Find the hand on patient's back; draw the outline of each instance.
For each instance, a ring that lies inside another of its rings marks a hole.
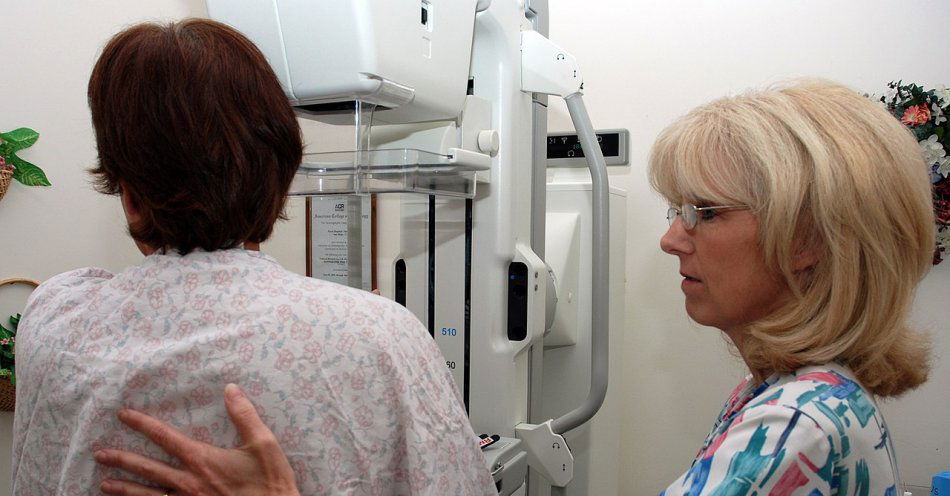
[[[118,450],[100,450],[95,453],[96,460],[101,464],[127,471],[152,482],[155,486],[151,487],[124,480],[105,480],[101,485],[102,493],[129,496],[154,496],[171,495],[298,496],[293,472],[273,433],[264,425],[251,402],[237,386],[231,384],[225,388],[225,399],[227,410],[244,443],[240,448],[224,449],[191,439],[164,422],[133,410],[122,410],[117,414],[123,423],[146,436],[181,463],[179,469],[137,454]]]

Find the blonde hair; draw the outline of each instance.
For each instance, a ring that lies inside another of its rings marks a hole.
[[[864,386],[877,396],[894,396],[922,384],[928,377],[929,338],[910,330],[905,323],[916,286],[931,266],[934,244],[934,224],[930,182],[920,149],[910,132],[881,106],[845,87],[829,81],[807,80],[718,100],[697,108],[665,129],[655,144],[650,159],[650,179],[653,187],[673,204],[702,201],[718,204],[747,204],[758,220],[760,244],[767,265],[783,275],[795,297],[770,316],[749,325],[743,336],[741,354],[758,379],[770,373],[788,373],[800,367],[837,361],[850,367]],[[806,251],[815,254],[815,263],[802,272],[793,270],[793,258]]]

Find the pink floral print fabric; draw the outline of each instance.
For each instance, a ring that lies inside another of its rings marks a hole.
[[[256,405],[261,416],[277,436],[297,474],[301,495],[497,495],[443,357],[420,321],[396,303],[370,293],[293,274],[262,253],[239,250],[150,255],[142,263],[114,275],[99,268],[80,269],[51,278],[33,293],[21,322],[17,349],[18,397],[14,431],[13,475],[14,495],[97,494],[100,480],[121,474],[95,465],[92,451],[106,447],[129,450],[170,462],[168,455],[117,422],[115,411],[122,406],[135,408],[168,422],[194,438],[220,446],[236,446],[240,440],[223,407],[223,388],[228,382],[240,385]]]

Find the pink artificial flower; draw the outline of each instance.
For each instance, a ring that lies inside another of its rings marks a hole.
[[[3,156],[0,156],[0,170],[7,170],[12,171],[15,169],[14,168],[11,164],[7,164]]]
[[[924,124],[930,120],[931,114],[930,110],[926,104],[920,104],[907,108],[901,120],[903,124],[913,127]]]
[[[5,345],[9,344],[9,339],[4,339],[0,340],[0,345]]]

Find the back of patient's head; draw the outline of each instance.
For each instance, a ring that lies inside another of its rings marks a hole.
[[[111,194],[126,192],[142,219],[128,227],[134,239],[156,249],[175,249],[184,254],[197,248],[209,251],[236,247],[245,242],[261,242],[270,236],[275,222],[281,217],[288,188],[301,159],[302,147],[299,126],[278,81],[263,55],[247,38],[224,24],[202,19],[190,19],[167,25],[139,24],[116,34],[107,44],[93,70],[87,90],[99,156],[99,166],[92,171],[99,190]]]
[[[783,275],[795,296],[784,308],[747,328],[741,352],[754,371],[789,372],[801,366],[839,361],[849,365],[867,388],[881,396],[895,395],[921,384],[927,378],[928,339],[906,328],[906,322],[916,286],[930,267],[934,245],[934,222],[929,175],[920,149],[910,132],[878,104],[850,89],[829,81],[807,80],[721,99],[699,107],[667,128],[658,139],[651,157],[651,183],[673,204],[685,202],[749,206],[759,222],[759,242],[765,258],[776,273]],[[795,268],[796,260],[812,260],[803,268]]]

